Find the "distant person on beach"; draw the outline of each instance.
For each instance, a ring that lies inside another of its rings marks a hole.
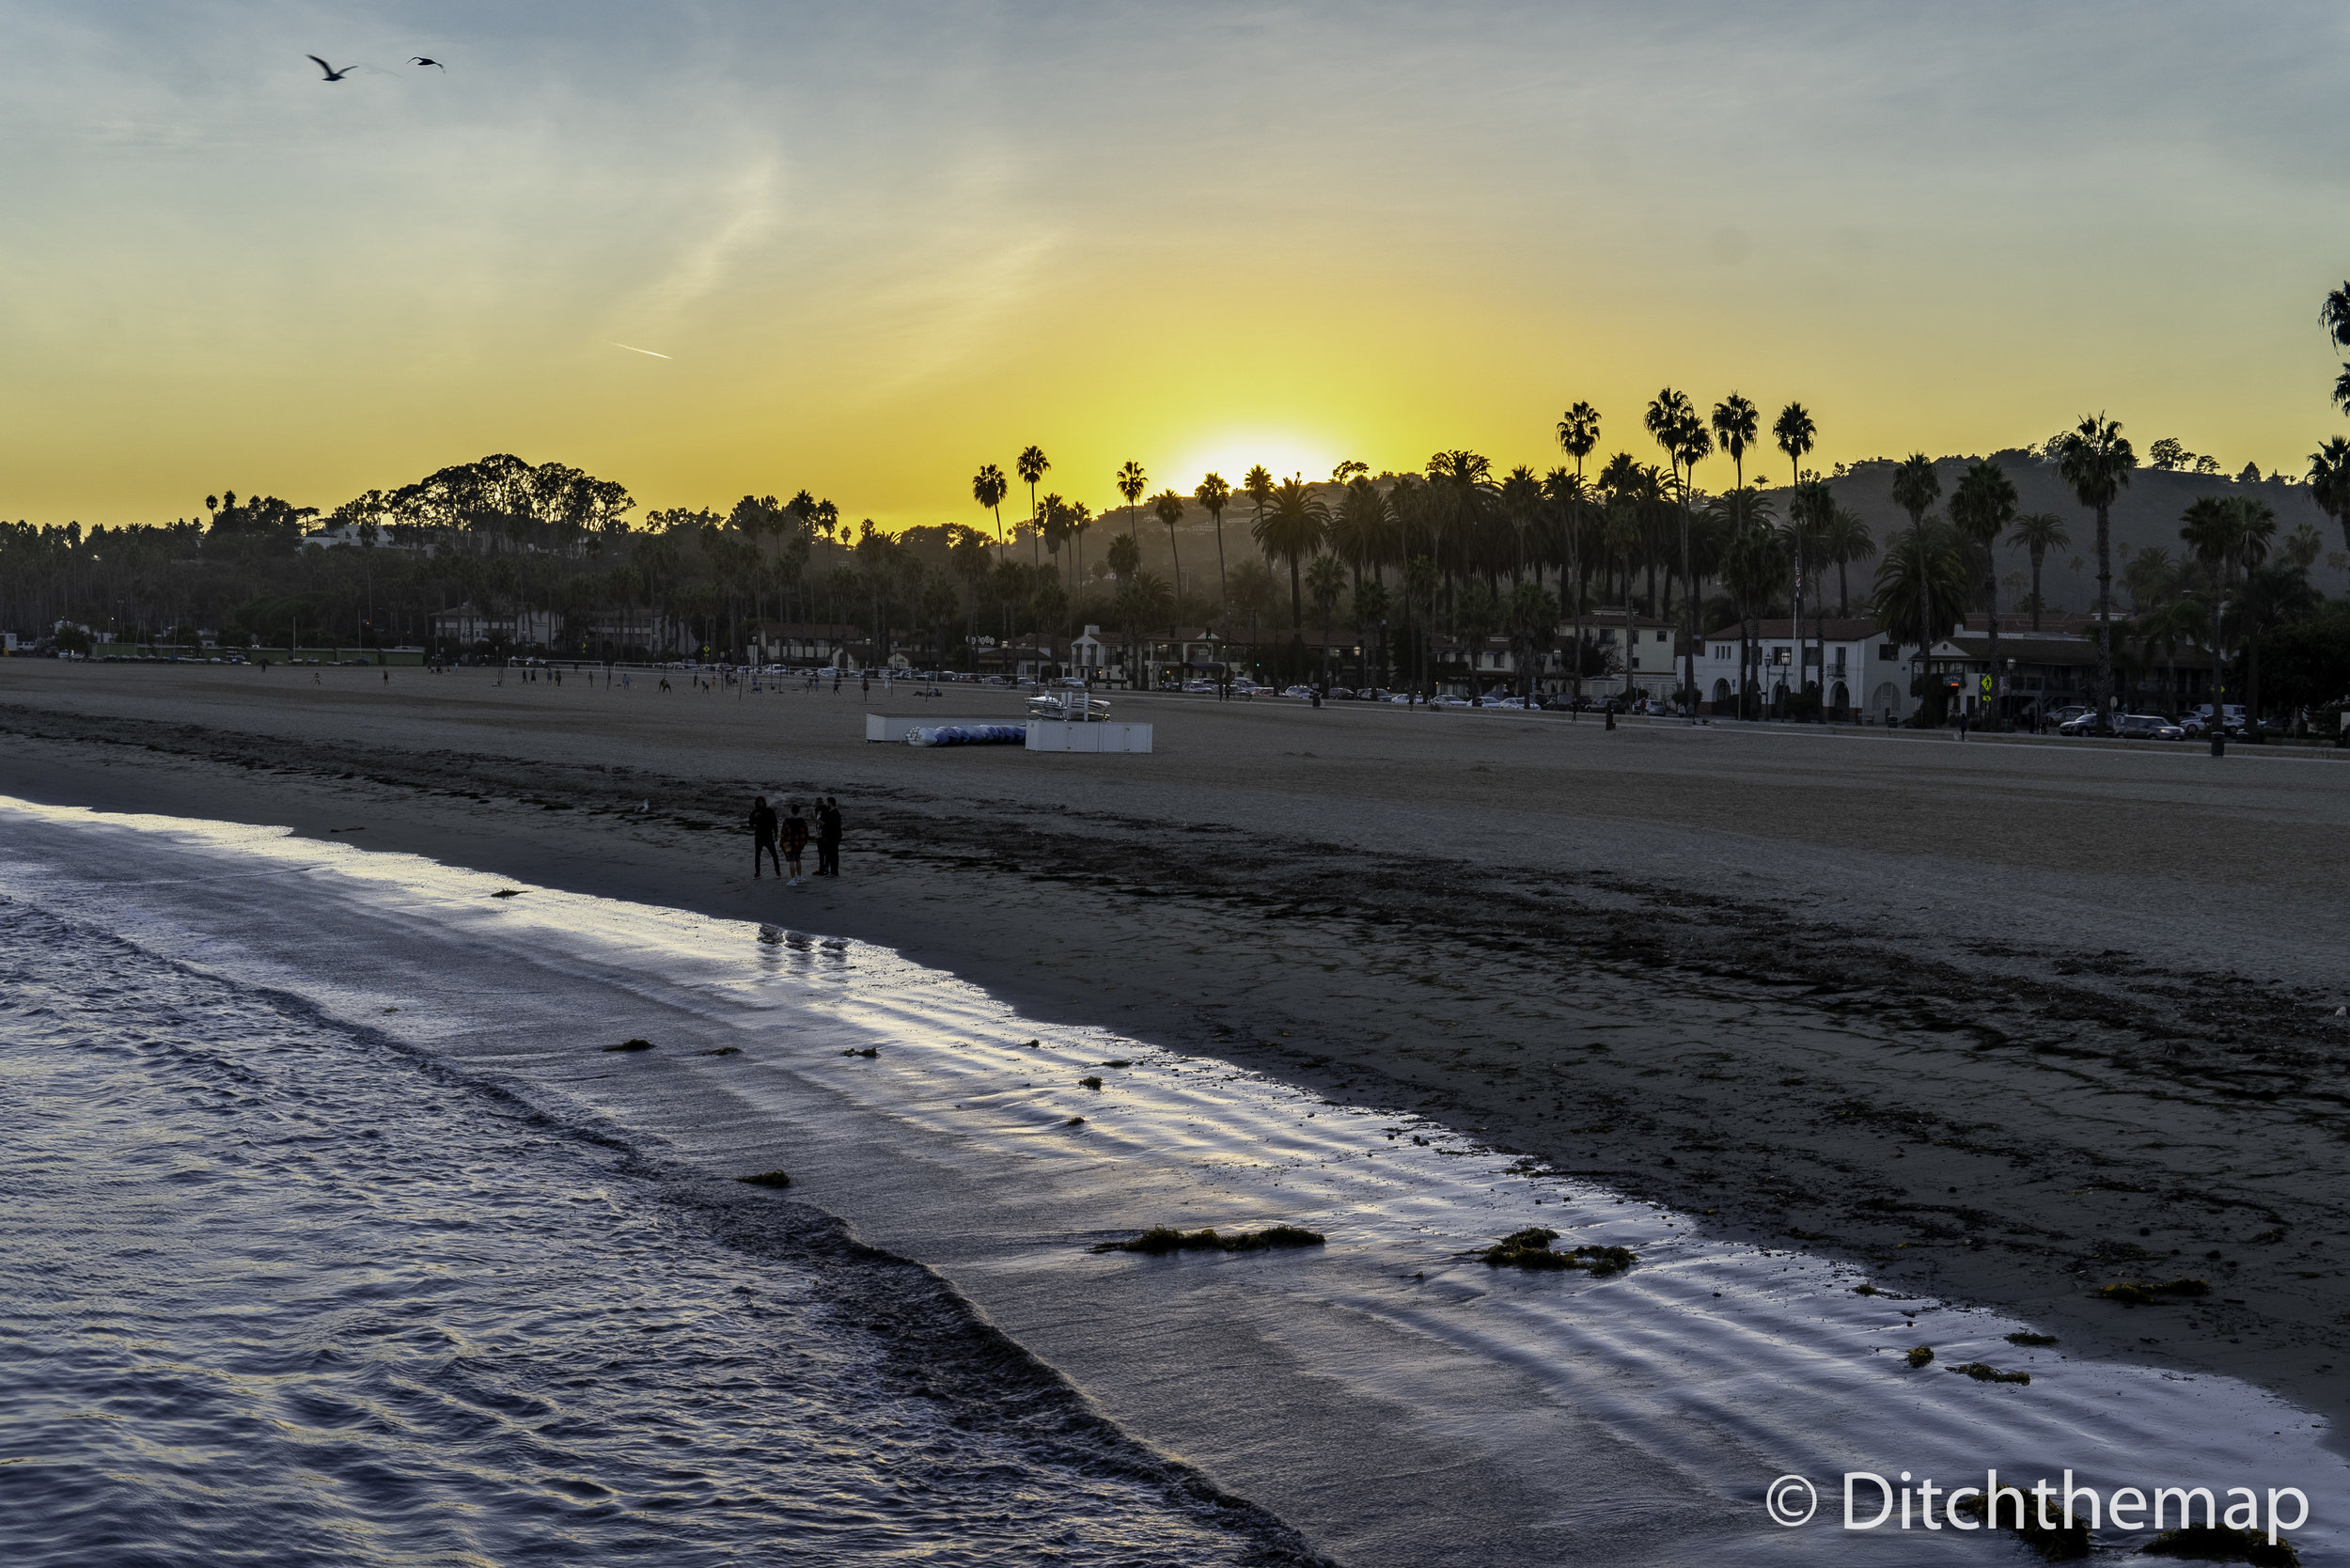
[[[754,878],[759,879],[762,875],[761,855],[773,864],[779,878],[783,874],[780,861],[776,858],[777,816],[763,795],[756,796],[747,821],[754,837]]]
[[[782,853],[789,873],[789,886],[799,886],[804,880],[802,870],[802,857],[809,838],[809,825],[800,813],[800,805],[796,801],[790,803],[788,815],[782,824]]]
[[[819,853],[818,876],[839,876],[839,850],[842,832],[842,817],[835,797],[824,796],[818,809],[816,836]]]

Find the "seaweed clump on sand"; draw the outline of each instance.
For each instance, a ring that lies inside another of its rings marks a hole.
[[[1088,1075],[1079,1080],[1080,1085],[1089,1090],[1102,1090],[1104,1082],[1097,1075]]]
[[[1128,1241],[1098,1243],[1089,1249],[1096,1253],[1120,1251],[1156,1255],[1186,1250],[1250,1251],[1325,1245],[1324,1234],[1294,1226],[1279,1225],[1258,1231],[1220,1233],[1212,1227],[1187,1232],[1172,1227],[1155,1227]]]
[[[2017,1346],[2035,1347],[2054,1346],[2060,1342],[2058,1336],[2025,1331],[2019,1331],[2005,1336],[2007,1341]]]
[[[1568,1252],[1553,1252],[1549,1244],[1559,1238],[1559,1232],[1541,1227],[1528,1227],[1502,1239],[1480,1255],[1481,1261],[1492,1267],[1512,1267],[1538,1271],[1584,1270],[1600,1278],[1629,1269],[1637,1260],[1633,1250],[1618,1246],[1579,1246]]]
[[[2093,1293],[2096,1298],[2118,1302],[2126,1307],[2160,1305],[2167,1298],[2202,1297],[2209,1294],[2209,1284],[2202,1279],[2183,1278],[2160,1284],[2151,1284],[2141,1281],[2124,1281],[2107,1285]]]
[[[1958,1364],[1948,1368],[1949,1372],[1966,1375],[1978,1381],[2029,1385],[2031,1380],[2030,1372],[2018,1371],[2011,1372],[1998,1370],[1980,1361]]]
[[[1935,1357],[1935,1353],[1931,1347],[1920,1345],[1910,1349],[1904,1354],[1908,1366],[1914,1369],[1921,1368],[1931,1363]]]
[[[2090,1555],[2089,1530],[2085,1523],[2049,1527],[2040,1526],[2029,1497],[2018,1488],[2001,1485],[1998,1492],[1998,1507],[1989,1522],[2018,1536],[2046,1561],[2081,1560]],[[1977,1492],[1952,1505],[1951,1512],[1981,1522],[1986,1514],[1985,1501]]]
[[[602,1049],[606,1053],[631,1053],[650,1050],[654,1047],[650,1041],[640,1038],[632,1038],[618,1044],[605,1046]]]
[[[854,1048],[843,1049],[839,1054],[845,1057],[857,1057],[867,1058],[876,1058],[880,1053],[877,1048],[870,1046],[862,1049]]]
[[[771,1188],[783,1188],[791,1185],[791,1179],[786,1171],[776,1169],[735,1178],[738,1183]]]
[[[2188,1526],[2165,1531],[2141,1550],[2144,1555],[2206,1561],[2251,1563],[2258,1568],[2297,1568],[2300,1560],[2292,1542],[2280,1539],[2272,1544],[2264,1535],[2254,1530],[2207,1526]]]

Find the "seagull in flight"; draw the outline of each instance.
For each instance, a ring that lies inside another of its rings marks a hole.
[[[354,67],[347,67],[337,71],[322,58],[314,55],[306,55],[320,66],[324,73],[324,80],[328,82],[338,82],[344,80]]]
[[[412,57],[411,62],[420,67],[429,66],[446,71],[445,65],[435,59],[420,56]]]

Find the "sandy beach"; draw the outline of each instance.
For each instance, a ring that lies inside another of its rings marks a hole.
[[[1170,1049],[1215,1053],[1346,1100],[1414,1106],[1492,1143],[1702,1215],[1722,1232],[1861,1261],[1883,1285],[2015,1309],[2083,1351],[2241,1376],[2338,1418],[2346,1393],[2344,1248],[2342,886],[2350,760],[2325,753],[2189,748],[1636,723],[1612,732],[1561,716],[1121,698],[1120,713],[1158,727],[1154,756],[1100,758],[866,744],[865,713],[1010,716],[1010,695],[671,691],[454,673],[90,666],[0,662],[0,792],[42,802],[281,824],[590,893],[885,942],[1046,1019],[1102,1024]],[[751,794],[838,796],[849,826],[842,879],[793,889],[748,877],[742,818]],[[2207,1278],[2208,1299],[2133,1310],[2091,1296],[2110,1281]]]

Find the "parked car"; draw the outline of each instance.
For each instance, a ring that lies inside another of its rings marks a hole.
[[[2159,715],[2129,714],[2119,717],[2116,722],[2116,733],[2126,739],[2150,739],[2182,741],[2187,737],[2183,728]]]
[[[2059,734],[2071,736],[2111,734],[2115,732],[2111,720],[2092,708],[2058,724]]]
[[[2200,706],[2178,721],[2180,727],[2189,738],[2202,738],[2210,733],[2210,705]],[[2246,731],[2244,711],[2239,705],[2225,705],[2222,710],[2225,723],[2225,735],[2240,738]]]

